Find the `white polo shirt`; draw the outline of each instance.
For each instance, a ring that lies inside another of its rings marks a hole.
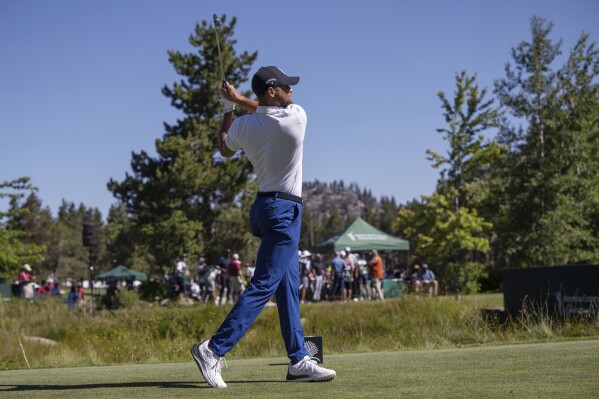
[[[302,186],[302,170],[303,144],[307,121],[307,116],[302,106],[291,104],[285,108],[270,106],[258,106],[255,113],[242,116],[234,120],[228,132],[225,144],[232,151],[244,150],[253,166],[258,179],[259,191],[264,192],[278,191],[301,196]]]

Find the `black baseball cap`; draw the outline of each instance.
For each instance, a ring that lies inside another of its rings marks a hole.
[[[258,96],[262,94],[270,87],[275,87],[279,85],[287,85],[291,86],[297,84],[300,78],[296,76],[294,77],[289,76],[276,66],[269,66],[265,67],[261,67],[254,75],[252,81],[252,90]]]

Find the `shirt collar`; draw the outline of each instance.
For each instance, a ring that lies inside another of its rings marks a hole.
[[[266,114],[276,112],[282,110],[287,109],[287,107],[271,106],[258,106],[256,109],[256,113],[261,113]]]

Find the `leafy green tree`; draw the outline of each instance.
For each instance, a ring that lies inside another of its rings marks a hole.
[[[480,257],[474,255],[487,253],[490,248],[489,240],[485,237],[492,225],[478,216],[476,210],[471,210],[463,206],[456,211],[451,197],[435,191],[431,196],[423,196],[421,202],[414,202],[409,206],[401,207],[395,223],[394,228],[410,239],[413,256],[422,261],[431,265],[435,272],[441,287],[448,291],[466,293],[476,293],[480,287],[480,279],[486,275],[485,266]]]
[[[218,239],[226,234],[222,231],[224,224],[216,222],[226,217],[221,213],[230,208],[243,206],[239,198],[250,178],[251,165],[243,154],[230,160],[223,160],[216,153],[215,133],[220,126],[221,107],[218,101],[221,80],[216,38],[208,22],[197,23],[189,41],[198,52],[185,54],[175,51],[169,51],[169,60],[182,80],[162,89],[163,93],[184,116],[174,125],[165,124],[166,133],[156,141],[157,157],[152,157],[145,152],[133,153],[131,162],[132,174],[128,173],[123,181],[110,180],[108,187],[115,197],[124,203],[140,234],[139,239],[151,253],[159,267],[170,267],[182,251],[188,252],[192,258],[203,254],[214,260],[222,251],[226,244]],[[238,55],[233,47],[237,42],[233,38],[236,17],[229,22],[223,15],[219,38],[225,79],[238,88],[248,80],[248,74],[258,54],[245,52]],[[250,92],[243,92],[245,96],[250,96]]]
[[[476,292],[480,289],[480,279],[486,277],[484,254],[490,250],[489,239],[491,224],[477,213],[475,206],[482,201],[487,173],[494,161],[501,156],[501,149],[496,142],[485,143],[483,133],[498,124],[499,113],[493,106],[493,100],[486,100],[486,89],[479,89],[475,76],[469,77],[464,71],[456,75],[456,88],[452,102],[447,98],[444,92],[438,93],[448,127],[437,129],[449,144],[447,155],[442,155],[431,150],[427,151],[435,169],[441,169],[437,190],[432,196],[424,196],[421,204],[400,209],[395,228],[412,240],[412,252],[423,261],[435,266],[441,284],[448,290],[467,293]]]
[[[512,50],[512,63],[506,64],[506,77],[496,82],[495,89],[502,105],[511,114],[511,120],[505,119],[498,139],[509,147],[508,155],[502,165],[498,167],[494,195],[500,204],[495,221],[497,235],[496,246],[497,257],[503,265],[513,267],[599,261],[599,249],[597,223],[597,188],[599,170],[597,160],[598,147],[599,101],[597,82],[599,59],[594,44],[589,44],[588,35],[583,34],[568,57],[565,65],[559,69],[554,66],[561,53],[561,41],[555,42],[549,38],[554,25],[534,16],[531,20],[532,38],[531,42],[522,42]]]
[[[12,228],[8,226],[16,218],[20,218],[26,216],[28,210],[12,206],[8,212],[0,212],[0,279],[11,281],[15,278],[23,264],[28,263],[35,265],[40,263],[43,259],[43,255],[45,251],[45,247],[31,242],[27,242],[27,233],[13,224]],[[33,192],[38,189],[31,185],[29,177],[22,177],[17,179],[0,183],[0,199],[6,198],[10,199],[13,206],[16,201],[24,196],[24,191]]]

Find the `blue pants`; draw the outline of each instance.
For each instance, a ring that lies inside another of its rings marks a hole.
[[[262,240],[257,256],[255,273],[250,283],[216,333],[211,339],[210,347],[215,354],[222,357],[232,349],[248,330],[270,298],[276,295],[281,331],[290,362],[294,365],[309,354],[304,346],[304,338],[299,309],[299,286],[300,288],[298,249],[302,214],[302,205],[293,201],[274,197],[256,198],[250,211],[251,232]]]

